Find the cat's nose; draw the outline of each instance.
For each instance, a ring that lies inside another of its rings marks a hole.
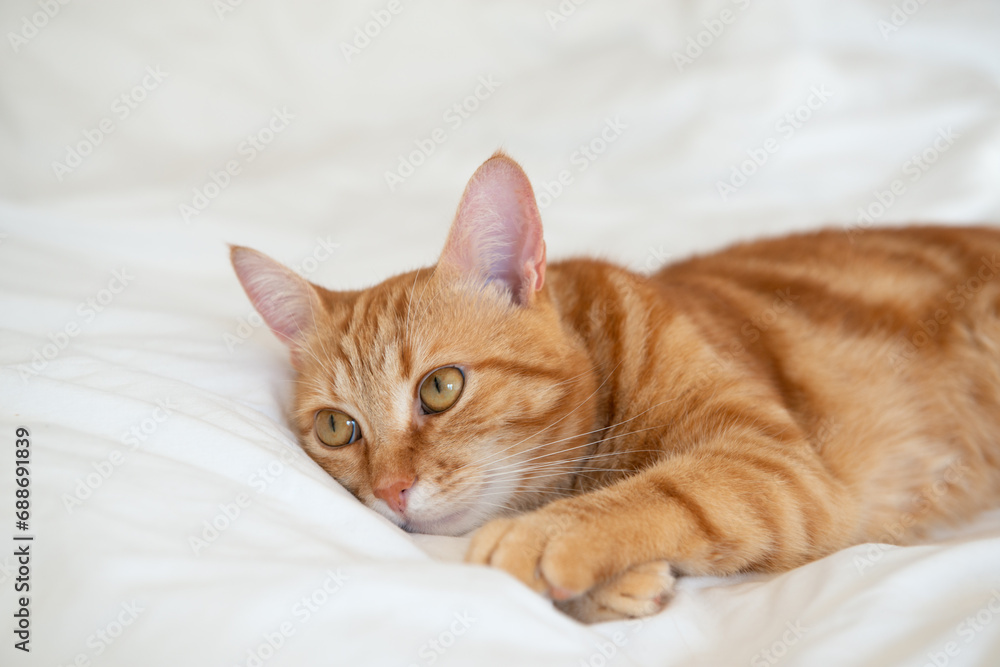
[[[413,486],[416,480],[412,477],[397,476],[380,482],[373,490],[374,495],[383,500],[397,513],[402,515],[405,512],[407,500],[407,493]]]

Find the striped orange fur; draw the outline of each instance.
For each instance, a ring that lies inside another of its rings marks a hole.
[[[906,544],[1000,501],[1000,229],[917,227],[893,230],[827,231],[745,244],[667,267],[650,277],[608,263],[583,259],[546,264],[540,221],[528,180],[511,159],[499,153],[477,170],[465,193],[439,264],[356,292],[333,292],[309,283],[255,251],[234,247],[232,263],[258,310],[290,347],[298,376],[293,419],[306,453],[361,500],[407,530],[473,535],[467,560],[504,569],[583,621],[653,614],[669,599],[675,575],[787,570],[851,545],[872,541]],[[429,373],[444,366],[460,368],[465,385],[453,407],[428,414],[418,395]],[[333,449],[317,437],[316,414],[331,409],[352,417],[360,438]]]

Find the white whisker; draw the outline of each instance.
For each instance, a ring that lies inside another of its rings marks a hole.
[[[535,433],[513,444],[502,450],[491,455],[494,456],[501,454],[533,438],[556,425],[577,411],[591,399],[608,381],[612,375],[624,361],[623,359],[615,366],[602,383],[575,408],[564,415],[559,419]],[[495,461],[480,461],[474,462],[480,464],[488,464]]]

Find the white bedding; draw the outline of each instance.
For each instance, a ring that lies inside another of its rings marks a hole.
[[[720,580],[690,579],[664,613],[641,622],[580,626],[501,572],[459,564],[465,539],[409,536],[365,508],[299,452],[284,418],[291,377],[284,349],[254,316],[228,265],[226,242],[255,246],[331,288],[358,287],[435,260],[465,180],[500,145],[522,162],[542,200],[550,258],[596,253],[641,269],[740,239],[838,223],[861,233],[867,224],[915,221],[1000,222],[1000,5],[990,0],[622,2],[338,2],[237,0],[103,3],[9,0],[0,7],[0,215],[0,542],[2,665],[234,666],[373,665],[1000,665],[1000,511],[917,548],[862,545],[780,576]],[[14,649],[17,595],[13,535],[31,535],[30,654]],[[31,429],[31,516],[28,532],[14,528],[15,428]],[[378,18],[385,24],[356,54],[343,46]]]

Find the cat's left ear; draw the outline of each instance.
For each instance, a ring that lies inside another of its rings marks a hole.
[[[304,343],[307,336],[316,326],[316,318],[323,308],[322,302],[314,286],[296,273],[262,253],[246,247],[231,246],[231,261],[240,282],[255,308],[272,330],[291,349],[293,365],[297,363],[297,353]]]
[[[468,279],[503,282],[519,305],[531,305],[536,292],[543,287],[545,271],[545,246],[540,216],[530,182],[519,164],[502,152],[498,152],[478,168],[466,187],[437,268],[444,274]]]

